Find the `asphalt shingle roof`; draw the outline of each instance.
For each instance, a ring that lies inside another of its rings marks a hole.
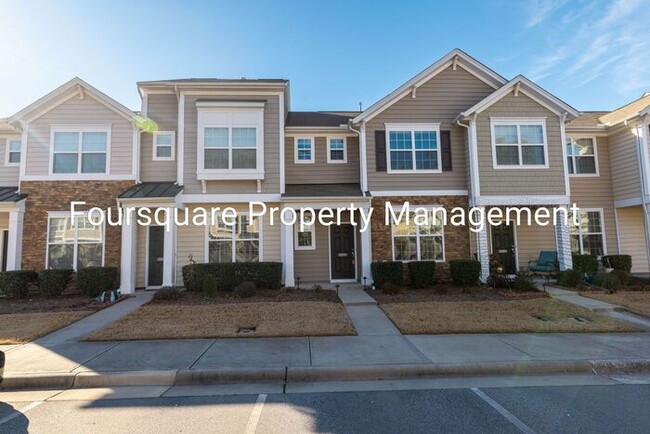
[[[290,111],[287,116],[286,123],[286,127],[336,127],[347,124],[349,120],[355,117],[360,112],[321,112],[323,111],[312,112]]]
[[[17,202],[25,198],[28,195],[18,193],[18,187],[0,187],[0,202]]]
[[[364,197],[359,185],[360,184],[345,184],[342,183],[338,184],[286,184],[285,192],[282,197]]]

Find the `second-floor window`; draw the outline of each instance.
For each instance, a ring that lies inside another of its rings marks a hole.
[[[17,166],[20,164],[22,143],[21,139],[8,139],[6,146],[7,146],[6,163],[7,166]]]
[[[568,170],[570,175],[598,175],[598,169],[596,147],[595,140],[592,138],[568,138],[566,145]]]
[[[440,163],[441,157],[440,153],[439,126],[435,124],[415,124],[411,125],[401,124],[386,124],[388,155],[388,172],[412,172],[435,173],[440,172]]]
[[[328,138],[328,163],[347,163],[347,151],[346,142],[344,138]]]
[[[297,137],[295,140],[295,163],[301,164],[302,163],[315,163],[314,139],[310,137]]]
[[[257,166],[256,160],[257,148],[257,130],[253,127],[206,127],[204,131],[204,165],[205,169],[255,169]]]
[[[546,136],[544,120],[527,119],[523,120],[513,119],[495,120],[491,121],[492,129],[493,151],[493,168],[548,168]]]
[[[52,165],[51,169],[53,174],[96,174],[107,173],[108,157],[108,131],[90,130],[77,131],[71,130],[55,130],[53,134],[52,157]]]
[[[153,161],[159,161],[174,160],[175,156],[175,135],[173,131],[156,131],[153,136],[154,149],[153,154]]]

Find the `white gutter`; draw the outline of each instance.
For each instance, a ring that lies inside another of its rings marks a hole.
[[[355,130],[353,127],[352,121],[348,121],[348,129],[358,135],[359,139],[360,165],[360,185],[362,192],[365,198],[368,189],[367,161],[366,139],[365,122],[361,124],[361,128],[359,130]]]

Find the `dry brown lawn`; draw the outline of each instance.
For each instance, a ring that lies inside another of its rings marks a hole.
[[[650,317],[650,291],[629,291],[627,292],[619,292],[612,294],[583,292],[582,295],[612,304],[623,306],[629,311],[643,316]]]
[[[534,332],[616,332],[641,331],[636,328],[594,313],[586,309],[549,298],[520,300],[480,301],[387,303],[380,306],[404,334],[442,334],[465,333],[511,333]],[[585,318],[588,322],[584,323],[577,321],[575,317]]]
[[[94,311],[79,311],[38,312],[32,313],[4,314],[0,315],[0,344],[18,344],[28,342],[43,336],[81,319]]]
[[[182,304],[147,304],[119,321],[90,336],[85,340],[94,341],[153,339],[227,338],[234,337],[276,337],[301,336],[354,335],[355,330],[342,305],[338,303],[315,301],[303,301],[299,302],[268,302],[194,305]],[[257,330],[246,334],[238,333],[239,328],[253,328]]]

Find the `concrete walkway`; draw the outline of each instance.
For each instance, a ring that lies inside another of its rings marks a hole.
[[[370,296],[359,286],[340,287],[339,296],[359,336],[402,336],[397,328],[378,306],[376,301]]]

